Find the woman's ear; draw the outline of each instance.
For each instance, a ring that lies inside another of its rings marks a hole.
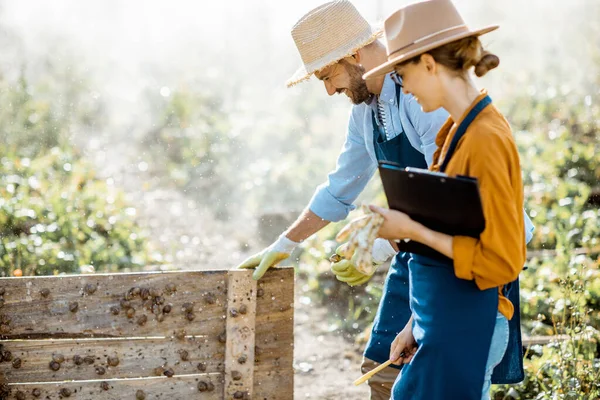
[[[437,70],[437,65],[434,58],[429,54],[425,54],[421,55],[421,61],[423,64],[427,72],[430,73],[435,74]]]

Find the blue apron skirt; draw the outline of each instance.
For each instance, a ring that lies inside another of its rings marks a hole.
[[[406,325],[411,315],[409,303],[409,281],[408,262],[410,258],[410,253],[400,252],[395,255],[391,263],[385,282],[382,295],[374,322],[370,338],[365,349],[364,357],[382,364],[388,360],[391,344],[397,335]],[[404,167],[413,167],[427,169],[427,164],[423,154],[416,150],[411,144],[403,131],[391,140],[386,140],[385,134],[379,127],[375,119],[375,113],[372,113],[373,135],[374,148],[378,161],[388,161],[397,163]],[[396,84],[396,104],[400,104],[400,89]],[[392,367],[399,369],[399,366],[392,365]]]
[[[473,281],[456,278],[452,262],[413,254],[409,264],[410,305],[413,315],[413,334],[418,348],[411,362],[405,365],[398,380],[394,383],[392,400],[436,400],[446,399],[481,400],[485,371],[498,309],[498,292],[497,287],[481,291]]]

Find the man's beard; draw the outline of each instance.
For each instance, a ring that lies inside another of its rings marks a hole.
[[[350,99],[352,103],[357,105],[362,103],[366,101],[371,97],[371,93],[367,89],[366,83],[362,77],[366,71],[363,66],[351,64],[345,61],[343,64],[347,71],[349,75],[349,86],[347,89],[348,93],[347,94]]]

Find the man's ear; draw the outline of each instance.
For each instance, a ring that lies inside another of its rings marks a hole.
[[[360,64],[361,62],[361,50],[359,50],[353,55],[351,56],[356,60],[357,64]]]

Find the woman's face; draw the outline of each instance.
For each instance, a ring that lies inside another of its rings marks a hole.
[[[418,63],[410,62],[396,66],[395,71],[402,80],[403,92],[406,94],[412,94],[421,106],[424,112],[430,112],[442,107],[441,89],[440,80],[438,74],[440,66],[436,64],[434,59],[428,54],[423,54],[420,58]]]

